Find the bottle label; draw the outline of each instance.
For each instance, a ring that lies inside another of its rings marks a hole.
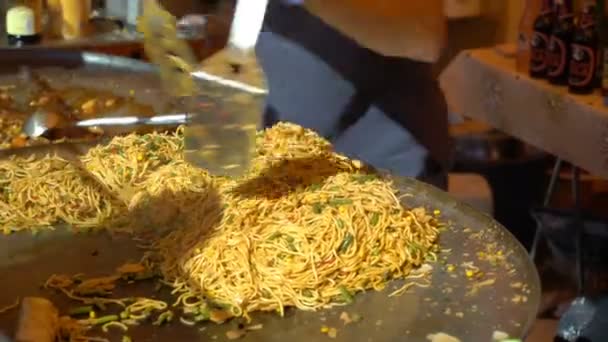
[[[552,36],[550,39],[548,52],[547,54],[547,58],[548,76],[553,77],[557,77],[563,74],[566,68],[566,54],[567,50],[564,41],[556,37]]]
[[[532,33],[532,38],[530,41],[530,57],[531,61],[530,66],[530,70],[536,72],[541,72],[545,70],[547,66],[546,51],[548,47],[549,39],[547,35],[541,32],[536,31]]]
[[[594,71],[597,61],[597,54],[595,50],[587,46],[576,44],[572,44],[572,58],[570,62],[570,71],[569,84],[573,86],[582,87],[590,85],[594,78]]]

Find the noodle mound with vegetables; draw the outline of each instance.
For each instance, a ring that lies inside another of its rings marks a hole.
[[[11,231],[25,229],[38,219],[37,227],[48,226],[63,221],[78,229],[95,226],[136,233],[141,231],[163,233],[155,240],[146,260],[157,265],[165,280],[173,284],[179,303],[195,314],[204,314],[210,305],[224,308],[233,316],[246,316],[253,311],[283,311],[288,305],[309,311],[349,303],[357,292],[369,289],[381,290],[389,280],[408,276],[435,253],[440,226],[438,219],[421,208],[402,208],[399,193],[390,178],[377,176],[360,163],[333,152],[330,144],[311,131],[292,124],[281,123],[257,135],[257,153],[249,173],[239,179],[215,177],[186,163],[182,157],[183,145],[181,133],[137,135],[116,138],[107,145],[93,149],[81,159],[83,164],[104,186],[78,174],[77,169],[60,164],[64,179],[44,177],[35,184],[20,185],[33,169],[53,175],[60,168],[46,163],[67,162],[57,157],[48,157],[40,161],[18,161],[0,162],[0,173],[10,176],[3,182],[5,197],[0,199],[0,206],[26,211],[21,215],[3,213],[0,217],[0,226]],[[50,194],[44,202],[32,198],[34,191]],[[81,198],[80,207],[68,209],[72,196]],[[408,284],[394,293],[405,291]]]

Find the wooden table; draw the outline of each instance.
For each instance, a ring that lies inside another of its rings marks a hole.
[[[573,95],[568,93],[566,87],[556,87],[543,80],[532,79],[526,75],[515,71],[515,59],[500,53],[494,47],[464,51],[455,58],[440,76],[440,81],[451,111],[484,122],[497,129],[505,132],[603,178],[608,178],[608,107],[604,106],[603,99],[599,94],[585,95]]]

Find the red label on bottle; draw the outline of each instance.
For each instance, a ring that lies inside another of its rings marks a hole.
[[[534,31],[530,43],[530,70],[536,72],[541,72],[545,70],[547,66],[546,51],[548,47],[549,39],[547,35],[541,32]]]
[[[565,71],[566,63],[566,51],[567,51],[564,41],[556,37],[552,36],[549,43],[549,50],[547,54],[548,75],[551,77],[556,77],[560,75]]]
[[[594,79],[594,71],[597,61],[597,55],[595,50],[587,46],[576,44],[572,44],[572,58],[570,62],[570,71],[569,84],[573,86],[582,87],[588,86]]]

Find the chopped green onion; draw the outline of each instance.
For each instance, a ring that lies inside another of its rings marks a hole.
[[[312,207],[313,207],[313,212],[316,214],[321,214],[323,210],[323,206],[319,203],[314,203]]]
[[[378,224],[380,216],[380,214],[376,212],[375,211],[372,215],[370,222],[371,226],[376,226]]]
[[[320,189],[321,189],[322,186],[320,184],[316,183],[309,185],[308,190],[311,191],[316,191]]]
[[[80,306],[82,307],[78,307],[70,309],[68,313],[69,316],[87,315],[92,311],[94,310],[92,306]]]
[[[282,233],[280,232],[275,232],[267,239],[270,240],[274,240],[281,237],[282,235]]]
[[[347,233],[339,247],[338,251],[341,253],[343,253],[347,251],[353,243],[354,237],[351,233]]]
[[[159,326],[165,323],[172,321],[173,317],[173,312],[171,311],[166,311],[162,313],[161,313],[153,324],[154,325]]]
[[[92,325],[99,325],[119,320],[119,316],[117,315],[108,315],[95,319],[89,320],[89,323]]]
[[[377,179],[377,176],[372,174],[367,174],[365,175],[356,175],[352,177],[352,179],[360,184],[366,183],[367,182],[372,181]]]
[[[341,298],[344,303],[349,304],[353,303],[354,302],[354,298],[350,291],[343,286],[340,286],[339,289],[341,294]]]
[[[343,198],[334,198],[329,200],[329,204],[333,206],[349,205],[353,204],[353,201],[351,199]]]

